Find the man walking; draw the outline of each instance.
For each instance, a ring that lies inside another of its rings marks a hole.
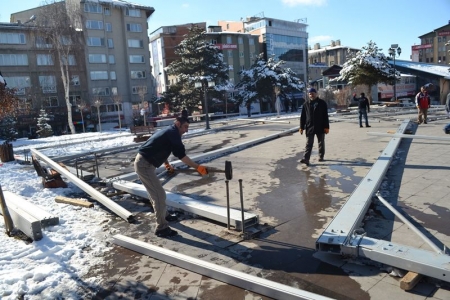
[[[176,217],[167,214],[166,205],[166,194],[159,179],[156,175],[155,170],[164,163],[166,168],[170,172],[174,172],[174,170],[167,160],[171,153],[187,165],[195,169],[202,175],[208,174],[207,168],[194,162],[186,155],[184,144],[182,143],[181,136],[188,131],[189,123],[188,119],[183,117],[177,117],[174,124],[153,134],[139,149],[134,164],[134,168],[142,183],[146,189],[154,210],[156,218],[156,223],[155,234],[159,237],[172,237],[177,235],[177,231],[171,229],[168,225],[168,221],[175,221]]]
[[[325,149],[325,134],[329,134],[329,125],[328,110],[326,102],[317,96],[317,91],[313,88],[308,89],[309,100],[304,103],[301,113],[300,122],[300,127],[299,131],[301,135],[306,130],[306,143],[303,158],[300,162],[309,166],[309,162],[314,142],[314,137],[317,136],[319,152],[319,161],[324,161]]]
[[[421,86],[421,92],[418,93],[415,98],[415,102],[416,106],[418,109],[418,118],[417,123],[420,124],[422,123],[427,124],[427,112],[431,105],[431,101],[425,86]]]
[[[367,127],[371,127],[368,122],[368,117],[367,113],[371,112],[370,111],[370,107],[369,100],[365,97],[365,93],[361,93],[360,96],[360,98],[356,98],[356,94],[355,93],[353,99],[358,102],[359,116],[359,124],[361,129],[363,127],[362,123],[362,119],[364,116],[365,122],[365,126]]]

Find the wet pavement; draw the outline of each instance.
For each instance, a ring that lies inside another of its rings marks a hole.
[[[360,128],[354,115],[343,115],[332,119],[330,133],[326,137],[326,153],[324,162],[318,162],[317,144],[315,145],[309,168],[300,163],[306,138],[298,133],[288,135],[205,162],[206,165],[222,168],[226,159],[233,163],[233,179],[229,182],[231,208],[240,209],[240,196],[238,180],[242,179],[245,211],[258,215],[260,221],[251,239],[244,240],[236,233],[227,232],[226,225],[179,212],[180,221],[169,224],[180,233],[173,239],[156,238],[153,233],[154,216],[148,201],[127,195],[115,196],[115,201],[136,215],[137,222],[130,224],[113,215],[106,228],[109,238],[119,233],[142,241],[249,274],[336,299],[450,299],[449,284],[425,278],[412,290],[407,292],[399,288],[399,278],[389,275],[391,268],[374,263],[315,251],[315,241],[342,206],[389,142],[391,138],[366,135],[368,131],[385,133],[397,129],[405,118],[415,119],[415,114],[390,116],[385,113],[369,115],[372,128]],[[409,215],[411,220],[441,247],[450,245],[450,232],[448,228],[450,183],[450,141],[403,139],[381,189],[388,194],[385,198]],[[112,252],[106,254],[106,265],[104,269],[91,270],[91,274],[101,278],[97,285],[83,291],[88,298],[99,299],[270,299],[265,297],[114,245]],[[185,139],[186,150],[190,156],[234,145],[298,126],[298,118],[288,123],[259,123],[240,128],[220,131]],[[203,179],[195,173],[179,173],[164,185],[167,191],[179,193],[204,202],[226,206],[226,187],[224,173],[218,173]],[[428,249],[426,244],[379,203],[374,202],[365,221],[364,228],[369,236]],[[446,121],[438,118],[426,125],[411,125],[417,135],[449,137],[441,130]]]

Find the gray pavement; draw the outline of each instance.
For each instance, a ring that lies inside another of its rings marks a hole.
[[[330,132],[326,137],[326,153],[324,162],[318,162],[317,145],[315,145],[309,168],[300,164],[306,138],[297,133],[289,135],[214,159],[205,165],[222,167],[227,159],[233,163],[233,179],[229,183],[231,207],[240,209],[238,178],[243,180],[244,207],[246,211],[259,215],[260,223],[251,239],[244,240],[237,234],[227,232],[226,226],[192,215],[180,214],[180,221],[170,225],[180,233],[177,237],[170,239],[157,238],[152,234],[154,218],[147,200],[116,196],[115,201],[137,215],[137,222],[129,224],[114,216],[105,228],[110,237],[118,233],[216,264],[336,299],[450,299],[450,284],[425,277],[413,290],[407,292],[399,288],[400,277],[390,275],[391,268],[374,263],[315,251],[315,241],[342,206],[389,142],[390,138],[369,136],[367,132],[394,132],[405,118],[415,119],[414,111],[408,115],[390,115],[384,112],[368,114],[372,128],[359,128],[355,114],[341,115],[332,118]],[[382,186],[388,200],[400,210],[440,247],[450,246],[450,231],[448,226],[450,183],[450,141],[412,140],[404,139]],[[104,269],[91,270],[91,274],[101,278],[97,285],[85,290],[86,298],[102,299],[269,299],[262,296],[114,245],[114,250],[106,254],[108,262]],[[184,140],[188,154],[193,155],[236,144],[298,126],[298,115],[289,123],[257,123],[250,126],[207,134]],[[194,174],[177,174],[165,184],[166,190],[218,205],[226,206],[225,177],[219,173],[207,178],[202,178]],[[429,249],[427,245],[380,204],[375,202],[367,215],[364,228],[369,236],[389,240],[411,246]],[[417,135],[449,137],[441,129],[446,122],[438,112],[428,124],[412,127]]]

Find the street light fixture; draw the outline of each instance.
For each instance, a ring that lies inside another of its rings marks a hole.
[[[401,48],[397,45],[399,44],[391,44],[391,46],[389,49],[389,54],[392,58],[393,56],[394,76],[394,101],[398,100],[397,99],[396,86],[397,77],[396,76],[396,66],[395,59],[397,52],[399,57],[401,53]]]
[[[98,98],[98,99],[95,100],[94,104],[97,108],[98,118],[99,131],[102,132],[101,124],[100,113],[100,107],[102,103],[102,100]]]
[[[213,87],[215,86],[215,82],[214,81],[210,81],[205,78],[204,78],[199,82],[195,82],[195,88],[202,88],[203,86],[204,92],[205,112],[206,128],[207,130],[210,129],[209,120],[208,106],[207,95],[207,88],[209,87]]]

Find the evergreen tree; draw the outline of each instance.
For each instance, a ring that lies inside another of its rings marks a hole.
[[[246,104],[254,102],[263,101],[271,103],[273,101],[275,88],[283,92],[301,91],[304,87],[304,84],[290,68],[283,68],[282,65],[286,63],[282,60],[276,61],[273,57],[265,61],[263,54],[260,54],[249,70],[244,70],[240,72],[241,80],[236,86],[237,92],[234,97],[239,105]]]
[[[203,100],[204,94],[204,90],[199,88],[195,88],[195,83],[198,82],[214,81],[215,85],[214,90],[219,91],[226,89],[228,82],[228,66],[223,60],[223,54],[219,52],[219,49],[209,42],[205,31],[197,26],[193,26],[189,31],[185,38],[176,48],[175,53],[180,59],[171,63],[167,68],[167,73],[177,77],[177,82],[169,87],[167,92],[162,95],[163,101],[170,104],[173,108],[178,109],[182,107],[187,107],[190,111],[198,106],[199,102]]]
[[[389,65],[387,58],[377,46],[375,42],[370,41],[367,46],[363,47],[361,51],[354,53],[349,52],[350,57],[344,64],[339,77],[332,79],[332,81],[345,82],[353,86],[360,85],[366,85],[368,89],[367,95],[370,97],[370,87],[379,83],[393,84],[394,80],[400,80],[401,76],[399,72]]]
[[[45,137],[52,136],[53,134],[52,126],[47,123],[50,119],[48,116],[48,115],[44,109],[41,109],[40,112],[39,117],[37,121],[37,126],[38,128],[37,133],[38,133],[40,137]]]

